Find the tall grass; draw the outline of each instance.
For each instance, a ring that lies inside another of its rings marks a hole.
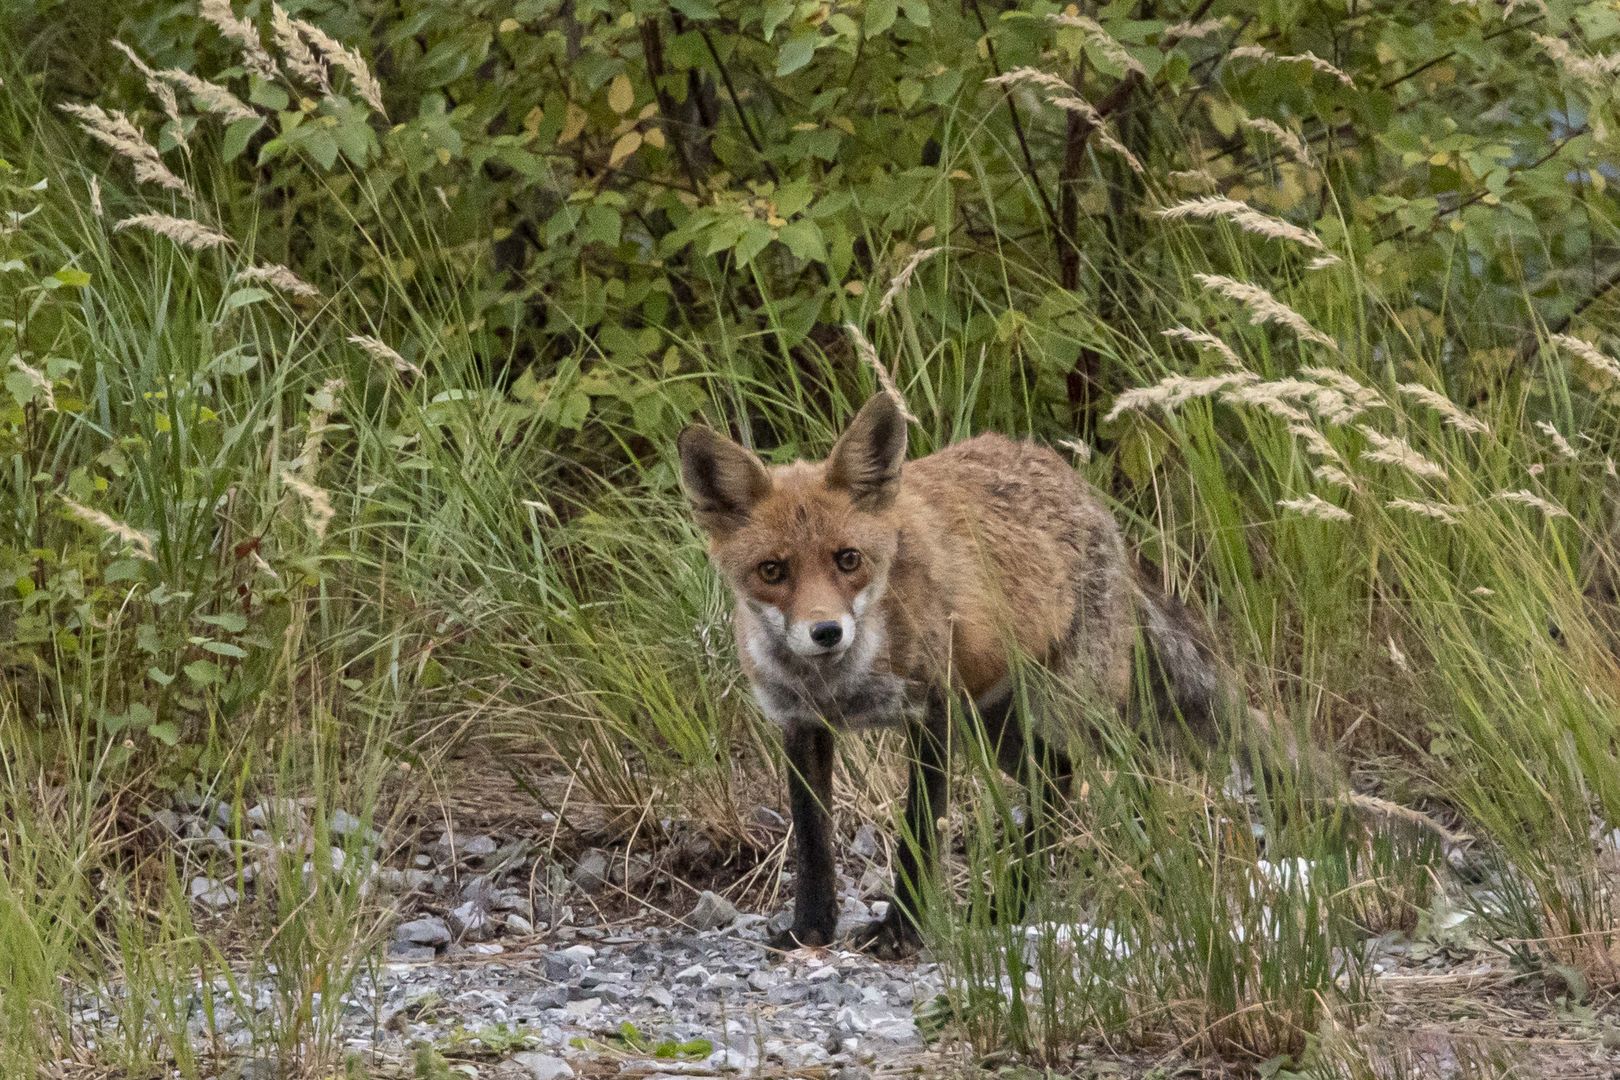
[[[364,970],[380,925],[362,886],[372,852],[354,839],[334,866],[325,822],[339,805],[380,823],[398,803],[394,764],[476,741],[543,749],[544,768],[567,766],[623,836],[656,837],[663,819],[689,820],[732,844],[756,841],[755,807],[781,789],[773,744],[739,683],[723,597],[674,489],[669,450],[622,413],[575,433],[536,413],[534,384],[499,385],[470,333],[464,297],[482,288],[413,211],[435,195],[350,174],[309,181],[355,228],[324,265],[367,269],[326,278],[257,250],[257,207],[208,197],[235,189],[200,140],[183,174],[156,192],[100,181],[103,160],[9,70],[0,145],[14,170],[5,208],[26,217],[2,241],[36,280],[65,266],[90,277],[0,298],[28,316],[27,347],[0,487],[7,593],[0,605],[0,763],[0,1068],[17,1076],[57,1057],[205,1075],[226,1009],[248,1017],[254,1052],[303,1069],[332,1066],[340,991]],[[1130,370],[1135,384],[1079,467],[1110,495],[1144,559],[1213,620],[1253,701],[1299,741],[1348,757],[1391,755],[1483,837],[1502,902],[1487,913],[1522,962],[1567,969],[1589,985],[1620,985],[1612,874],[1591,833],[1620,825],[1613,652],[1578,589],[1586,550],[1601,549],[1616,419],[1592,356],[1547,341],[1511,381],[1466,407],[1448,349],[1405,322],[1410,298],[1380,294],[1347,251],[1255,209],[1207,203],[1162,214],[1173,268],[1107,326],[1009,242],[970,267],[946,249],[901,258],[858,331],[875,343],[876,365],[847,343],[805,347],[801,364],[764,376],[760,340],[711,342],[671,329],[658,339],[681,359],[652,410],[674,415],[696,399],[784,457],[819,453],[862,396],[890,380],[917,416],[917,453],[985,427],[1049,437],[1072,434],[1048,402],[1077,349],[1096,349]],[[988,894],[1008,881],[1015,800],[982,752],[963,755],[965,873],[949,884],[929,931],[965,1034],[979,1049],[1013,1047],[1055,1062],[1085,1043],[1213,1054],[1248,1064],[1304,1054],[1359,1009],[1369,977],[1358,940],[1411,918],[1433,888],[1431,849],[1407,837],[1373,836],[1283,782],[1253,802],[1118,731],[1081,765],[1027,928],[990,921]],[[232,917],[263,932],[255,949],[232,947],[185,902],[188,877],[239,873],[245,806],[282,794],[313,795],[313,835],[275,834],[269,873]],[[130,830],[174,786],[199,786],[238,808],[230,851],[199,855]],[[625,363],[582,346],[557,362],[547,393],[563,395]],[[956,331],[979,319],[1006,326],[1022,370],[962,350]],[[876,813],[888,777],[850,772],[840,787],[851,813]],[[967,177],[984,175],[967,116],[944,159]],[[73,1010],[88,995],[116,1017],[91,1050]]]

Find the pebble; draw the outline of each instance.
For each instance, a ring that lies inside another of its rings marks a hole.
[[[716,930],[730,925],[737,920],[740,913],[730,901],[711,891],[704,891],[700,895],[693,909],[686,920],[694,929],[701,931]]]
[[[448,944],[451,940],[452,934],[444,919],[428,916],[402,923],[395,929],[395,939],[413,944],[434,946]]]
[[[580,890],[588,894],[599,893],[610,884],[610,865],[606,854],[599,850],[594,849],[585,853],[576,864],[571,879]]]
[[[198,876],[191,879],[188,886],[189,895],[193,901],[205,907],[217,910],[234,905],[239,899],[238,891],[225,882],[205,876]]]
[[[568,1080],[576,1075],[571,1066],[561,1058],[541,1053],[528,1052],[515,1055],[511,1060],[525,1069],[530,1080]]]

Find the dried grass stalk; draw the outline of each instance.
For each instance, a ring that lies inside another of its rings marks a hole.
[[[272,33],[277,46],[288,69],[294,77],[318,89],[324,95],[330,93],[330,82],[327,66],[311,48],[293,20],[279,3],[272,5]]]
[[[1146,67],[1102,26],[1093,19],[1082,15],[1054,14],[1047,17],[1055,24],[1080,30],[1089,41],[1096,45],[1101,53],[1125,70],[1140,76],[1146,76]]]
[[[1242,120],[1242,126],[1266,134],[1278,142],[1297,163],[1307,168],[1314,168],[1315,164],[1306,142],[1299,134],[1266,117],[1249,117]]]
[[[1456,524],[1466,508],[1455,504],[1433,501],[1402,498],[1395,498],[1387,501],[1385,505],[1389,508],[1402,510],[1430,518],[1448,524]]]
[[[349,76],[355,90],[373,111],[385,118],[387,114],[383,104],[380,85],[374,77],[364,59],[357,51],[347,47],[317,26],[304,20],[294,19],[293,24],[301,34],[319,50],[331,64],[345,71]]]
[[[125,56],[142,76],[148,89],[158,101],[163,112],[173,125],[175,137],[182,149],[188,151],[185,129],[180,116],[178,101],[173,89],[161,78],[160,74],[147,65],[131,47],[117,39],[112,39],[111,44]]]
[[[127,115],[115,110],[109,112],[96,105],[62,104],[60,108],[80,121],[80,125],[90,136],[109,148],[117,155],[131,162],[137,182],[150,183],[178,193],[189,199],[194,197],[191,188],[165,165],[159,153]]]
[[[239,270],[235,275],[236,280],[242,282],[268,284],[290,295],[305,299],[318,299],[322,295],[317,288],[301,279],[288,268],[279,264],[261,264]]]
[[[277,78],[277,69],[275,63],[264,47],[257,26],[250,20],[239,17],[234,13],[229,0],[201,0],[199,12],[202,18],[216,27],[226,38],[235,42],[241,47],[244,66],[252,73],[268,80]]]
[[[1235,48],[1228,53],[1228,59],[1240,59],[1245,58],[1274,63],[1305,63],[1318,72],[1329,75],[1349,87],[1354,88],[1356,84],[1350,75],[1328,61],[1309,51],[1298,54],[1277,54],[1261,46],[1252,44]]]
[[[1546,421],[1537,421],[1534,426],[1549,438],[1558,454],[1565,459],[1574,460],[1578,459],[1578,453],[1570,443],[1554,425]]]
[[[1347,510],[1324,500],[1313,492],[1300,499],[1287,499],[1279,500],[1277,505],[1305,516],[1329,521],[1346,522],[1353,520],[1353,515]]]
[[[408,374],[418,377],[423,375],[422,369],[409,361],[391,347],[376,337],[364,335],[349,335],[348,340],[374,359],[389,364],[396,371],[402,374]]]
[[[1226,342],[1215,335],[1179,325],[1162,331],[1163,336],[1184,341],[1199,347],[1213,351],[1227,363],[1236,368],[1243,368],[1244,366],[1239,356]]]
[[[1495,497],[1501,500],[1527,506],[1537,510],[1551,518],[1564,518],[1571,517],[1570,513],[1560,506],[1530,491],[1521,489],[1499,492]]]
[[[121,232],[131,228],[139,228],[164,237],[181,246],[194,250],[205,250],[234,244],[230,237],[194,220],[153,213],[133,216],[119,221],[114,227],[114,232]]]
[[[1567,334],[1555,334],[1550,337],[1551,341],[1580,359],[1597,373],[1604,377],[1606,387],[1611,388],[1620,383],[1620,363],[1600,350],[1595,344]]]
[[[1289,241],[1321,253],[1331,263],[1339,261],[1337,256],[1328,251],[1324,243],[1315,233],[1279,218],[1264,213],[1240,201],[1218,196],[1207,196],[1185,200],[1155,212],[1158,217],[1167,220],[1227,220],[1244,231],[1267,238]]]
[[[114,518],[103,512],[84,505],[64,496],[59,497],[70,515],[81,522],[122,541],[135,556],[150,562],[155,562],[154,541],[150,535]]]
[[[324,540],[328,528],[335,515],[329,492],[311,483],[290,469],[283,471],[281,478],[285,486],[300,497],[305,503],[305,523],[319,540]]]
[[[932,247],[916,251],[891,280],[878,305],[878,314],[887,314],[895,301],[908,287],[917,269],[923,262],[945,249],[941,247]]]
[[[1278,300],[1266,289],[1221,275],[1197,273],[1195,277],[1206,289],[1243,304],[1249,310],[1251,323],[1257,325],[1272,323],[1288,328],[1303,340],[1322,345],[1336,352],[1339,348],[1334,340],[1314,327],[1301,315]]]
[[[918,418],[911,412],[905,399],[892,375],[881,361],[874,346],[858,326],[852,323],[845,323],[845,328],[850,335],[860,360],[872,369],[881,389],[891,398],[905,421],[909,423],[919,423]]]
[[[1201,39],[1221,31],[1225,25],[1223,19],[1213,18],[1195,23],[1185,21],[1168,27],[1164,32],[1162,39],[1166,44],[1188,39]]]
[[[1620,73],[1620,54],[1601,54],[1593,56],[1580,54],[1567,42],[1562,39],[1534,32],[1532,36],[1559,68],[1569,75],[1595,89],[1606,91],[1612,88],[1616,75]]]
[[[1447,425],[1468,433],[1486,435],[1490,434],[1490,428],[1486,423],[1469,414],[1447,396],[1429,387],[1415,383],[1398,384],[1397,389],[1402,393],[1439,414]]]
[[[259,114],[224,87],[179,69],[166,69],[158,73],[159,77],[188,92],[203,111],[219,116],[227,123],[243,120],[258,119]]]
[[[1258,377],[1248,372],[1231,372],[1212,376],[1196,377],[1172,375],[1151,386],[1130,389],[1121,393],[1103,420],[1110,421],[1129,411],[1143,411],[1156,405],[1168,413],[1190,400],[1212,396],[1236,385],[1256,382]]]
[[[1374,447],[1372,451],[1366,451],[1361,455],[1362,459],[1391,465],[1402,469],[1415,476],[1439,480],[1447,478],[1447,473],[1440,465],[1425,457],[1404,440],[1396,436],[1389,436],[1365,425],[1357,425],[1357,430],[1361,432]]]
[[[1066,111],[1076,113],[1090,124],[1098,144],[1120,156],[1138,176],[1145,175],[1145,167],[1132,151],[1117,139],[1109,130],[1101,113],[1093,106],[1074,93],[1049,98],[1050,103]]]

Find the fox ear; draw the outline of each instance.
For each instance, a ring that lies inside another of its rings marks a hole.
[[[678,438],[681,482],[699,525],[710,533],[722,533],[734,530],[743,524],[752,508],[770,491],[771,482],[763,464],[756,455],[730,439],[703,425],[693,425],[684,429]]]
[[[860,510],[874,511],[885,509],[894,500],[907,445],[906,423],[892,397],[886,393],[878,393],[863,406],[834,447],[827,461],[826,479],[829,485],[847,490]]]

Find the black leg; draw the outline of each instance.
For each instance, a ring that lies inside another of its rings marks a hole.
[[[1025,787],[1028,797],[1023,843],[1007,891],[998,893],[992,900],[991,915],[995,922],[1012,923],[1022,921],[1034,891],[1034,877],[1046,863],[1073,777],[1073,767],[1069,759],[1023,727],[1020,718],[1010,702],[999,711],[984,717],[988,735],[996,741],[998,764]]]
[[[886,917],[868,925],[857,936],[857,946],[885,958],[897,958],[913,952],[920,943],[919,920],[936,859],[937,835],[936,820],[947,810],[948,714],[943,702],[931,703],[921,721],[907,726],[911,765],[903,831],[898,853],[895,884]]]
[[[792,928],[772,938],[771,945],[780,948],[829,945],[833,939],[837,916],[836,876],[830,831],[830,811],[832,792],[833,734],[830,728],[819,724],[796,727],[786,734],[789,793],[795,843],[795,910]]]

